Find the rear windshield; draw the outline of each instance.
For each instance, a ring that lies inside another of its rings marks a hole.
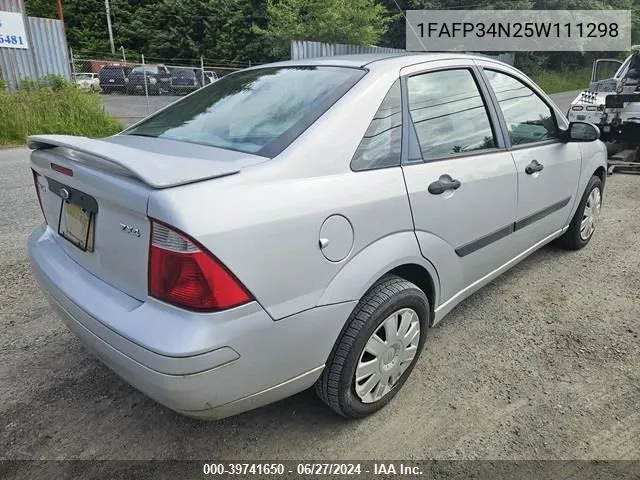
[[[121,67],[103,67],[100,72],[102,74],[111,74],[116,73],[122,75],[123,73],[123,68]]]
[[[186,69],[182,69],[180,70],[174,70],[171,72],[173,76],[178,77],[195,77],[195,72],[192,70]]]
[[[243,71],[228,75],[152,116],[123,133],[133,135],[150,136],[212,146],[272,157],[277,155],[314,122],[364,75],[365,71],[357,68],[305,66],[301,67],[269,67]]]
[[[138,73],[142,74],[143,73],[154,74],[158,73],[158,67],[156,66],[137,66],[132,69],[132,73]]]

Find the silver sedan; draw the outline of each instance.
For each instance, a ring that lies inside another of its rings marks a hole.
[[[450,54],[405,54],[337,57],[270,64],[233,73],[180,100],[117,135],[103,139],[53,135],[30,136],[31,169],[45,222],[30,235],[28,246],[35,276],[61,318],[89,350],[129,383],[171,409],[193,417],[216,419],[273,402],[314,386],[325,403],[344,417],[363,417],[385,406],[407,381],[423,349],[428,330],[461,301],[536,250],[554,240],[570,250],[587,246],[596,228],[606,176],[606,151],[593,124],[569,123],[547,95],[518,70],[487,58]]]

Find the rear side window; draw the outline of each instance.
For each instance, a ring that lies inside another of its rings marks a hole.
[[[355,68],[320,66],[300,66],[296,67],[270,67],[248,70],[228,75],[152,116],[124,133],[129,134],[162,138],[212,146],[273,157],[281,152],[315,121],[365,74],[364,70]]]
[[[369,170],[400,165],[401,153],[402,111],[400,81],[398,79],[387,93],[366,132],[351,161],[351,168],[355,171]]]
[[[472,73],[466,69],[438,71],[409,77],[407,81],[409,109],[424,160],[440,158],[462,153],[493,148],[496,146],[494,133],[484,102]]]

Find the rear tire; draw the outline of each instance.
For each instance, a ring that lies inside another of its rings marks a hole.
[[[362,298],[348,320],[330,355],[324,370],[315,387],[317,395],[335,412],[347,418],[361,418],[371,414],[382,408],[396,395],[411,373],[423,348],[430,319],[429,301],[423,291],[413,284],[395,275],[387,275],[378,281]]]
[[[559,238],[557,244],[561,247],[570,250],[578,250],[585,247],[591,239],[595,230],[601,207],[603,188],[602,180],[597,176],[593,176],[589,182],[576,212],[570,224],[569,228],[564,235]]]

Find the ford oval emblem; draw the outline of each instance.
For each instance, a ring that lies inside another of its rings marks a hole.
[[[70,192],[65,188],[60,188],[60,190],[59,192],[61,197],[65,200],[69,199],[70,195]]]

